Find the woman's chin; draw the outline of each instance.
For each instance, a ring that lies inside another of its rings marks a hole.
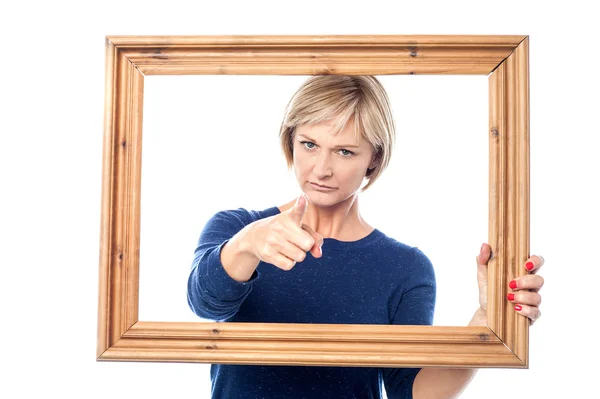
[[[322,207],[331,206],[338,202],[338,196],[331,193],[327,193],[316,191],[307,190],[305,193],[311,204]]]

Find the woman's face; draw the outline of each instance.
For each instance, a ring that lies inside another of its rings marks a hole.
[[[354,137],[354,122],[352,119],[338,135],[331,134],[334,126],[333,120],[313,125],[301,125],[296,128],[293,147],[293,163],[297,180],[303,192],[307,194],[311,202],[320,206],[332,206],[349,198],[359,190],[368,168],[372,167],[373,151],[372,145],[361,136],[358,142]]]

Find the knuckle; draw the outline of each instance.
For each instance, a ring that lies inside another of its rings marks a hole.
[[[262,248],[260,254],[266,257],[269,257],[273,255],[273,251],[271,246],[269,243],[265,243]]]
[[[271,245],[275,245],[277,242],[278,241],[276,236],[271,234],[272,235],[268,235],[265,240],[267,244]]]
[[[283,270],[289,270],[289,262],[286,260],[279,260],[275,265],[279,268]]]
[[[520,313],[527,317],[530,317],[531,315],[531,310],[530,306],[526,305],[522,304],[524,305],[521,305],[522,309],[521,309]]]
[[[535,320],[536,318],[537,313],[535,309],[537,308],[527,307],[526,309],[525,316],[532,320]],[[525,310],[525,307],[524,308]]]
[[[542,276],[536,275],[538,279],[538,284],[540,288],[544,285],[544,278]]]
[[[311,237],[306,240],[304,246],[305,244],[305,249],[308,250],[315,244],[315,240]]]
[[[544,264],[544,260],[542,256],[540,255],[535,255],[539,260],[538,264],[540,265],[538,266],[542,266]]]
[[[520,303],[522,302],[522,298],[520,293],[518,292],[513,292],[514,296],[512,302],[516,304]]]
[[[279,233],[283,231],[285,229],[283,223],[279,220],[275,220],[273,224],[273,229],[274,231]]]
[[[538,312],[537,308],[533,307],[530,307],[526,315],[532,320],[536,320],[538,317]]]
[[[285,271],[289,270],[289,266],[288,266],[287,262],[279,262],[281,263],[277,263],[277,267],[280,268],[280,269]]]

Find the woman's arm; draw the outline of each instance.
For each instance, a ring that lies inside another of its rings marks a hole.
[[[422,368],[414,379],[413,388],[413,399],[450,399],[457,398],[465,389],[476,374],[477,369]],[[543,257],[533,256],[523,265],[530,274],[517,278],[511,282],[510,287],[515,292],[507,299],[515,304],[515,311],[529,318],[532,324],[541,314],[538,307],[541,301],[541,297],[538,292],[542,287],[544,282],[542,277],[534,274],[543,264]],[[476,258],[478,270],[479,297],[480,308],[476,311],[468,326],[487,326],[487,318],[487,264],[491,256],[491,248],[485,243]]]
[[[398,325],[432,325],[436,298],[436,284],[434,268],[428,257],[420,249],[414,248],[410,261],[401,263],[399,274],[403,280],[399,286],[399,291],[390,297],[390,305],[396,304],[392,314],[391,324]],[[389,399],[403,399],[412,398],[413,386],[416,376],[421,373],[419,368],[382,368],[384,388]]]
[[[234,316],[252,289],[253,282],[260,277],[256,267],[259,262],[249,258],[244,251],[240,249],[243,237],[250,222],[246,211],[240,210],[222,211],[216,214],[208,221],[200,235],[187,285],[187,296],[190,309],[197,315],[203,318],[220,321],[226,321]]]
[[[250,280],[260,261],[260,260],[249,251],[249,245],[247,241],[248,235],[254,224],[251,224],[244,227],[242,230],[232,237],[222,249],[220,256],[220,260],[227,274],[233,279],[239,282],[246,282]]]
[[[422,368],[415,378],[413,386],[413,399],[446,399],[457,398],[468,385],[475,375],[478,369],[474,368],[469,369],[449,368]],[[483,310],[479,307],[468,326],[486,326],[486,316]]]

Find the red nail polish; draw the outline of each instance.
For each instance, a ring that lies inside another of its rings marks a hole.
[[[515,280],[513,280],[509,283],[509,287],[512,289],[516,289],[517,288],[517,284]]]
[[[515,305],[514,308],[516,311],[520,311],[522,310],[522,306],[518,305]]]
[[[513,301],[514,299],[514,295],[513,293],[509,293],[507,296],[507,298],[509,301]]]
[[[534,267],[534,266],[533,262],[529,261],[525,264],[525,265],[528,271],[531,271]]]

